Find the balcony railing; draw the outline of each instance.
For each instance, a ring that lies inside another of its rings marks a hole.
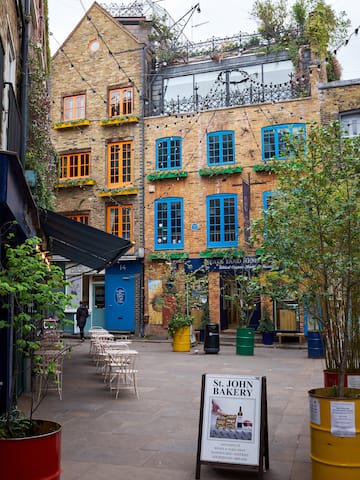
[[[266,85],[251,81],[248,87],[240,89],[232,89],[228,94],[221,89],[220,91],[213,90],[210,94],[203,96],[196,94],[189,97],[178,97],[174,99],[164,100],[162,105],[153,104],[152,115],[173,114],[207,110],[235,106],[277,102],[310,96],[310,81],[303,79],[300,80],[293,80],[279,84],[272,84]]]

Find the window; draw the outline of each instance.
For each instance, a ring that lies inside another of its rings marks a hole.
[[[155,249],[174,249],[183,248],[184,243],[183,236],[183,200],[178,198],[167,198],[169,199],[155,201]]]
[[[89,214],[86,214],[83,213],[79,214],[67,214],[66,217],[68,218],[87,225],[89,224]]]
[[[107,206],[107,232],[116,236],[121,237],[127,240],[132,240],[133,235],[133,231],[132,227],[133,223],[133,207],[128,205],[122,205],[118,206]]]
[[[208,164],[209,166],[214,165],[227,164],[235,162],[234,137],[234,132],[230,131],[224,131],[220,132],[215,132],[207,134],[207,152]]]
[[[63,120],[66,121],[81,119],[85,118],[85,94],[70,96],[64,97],[63,102]]]
[[[207,246],[209,247],[236,246],[238,241],[237,222],[237,199],[236,195],[218,194],[220,195],[207,196]]]
[[[172,169],[181,168],[181,158],[182,154],[181,149],[181,137],[171,137],[167,138],[163,138],[156,140],[156,169]]]
[[[281,159],[285,159],[291,157],[292,154],[286,145],[287,141],[298,141],[304,144],[306,132],[305,124],[296,124],[292,125],[279,125],[262,128],[262,152],[263,160],[267,160],[272,158]]]
[[[360,134],[360,112],[350,112],[352,113],[341,114],[340,116],[340,120],[343,133],[343,137],[352,137],[356,136]]]
[[[108,186],[113,187],[120,187],[132,185],[132,142],[119,142],[117,143],[112,143],[108,145]]]
[[[60,179],[68,179],[88,177],[90,173],[90,152],[80,152],[82,153],[77,153],[62,155],[60,159]]]
[[[109,91],[109,111],[108,113],[109,117],[132,114],[133,110],[133,87],[127,87],[125,88],[113,89]]]
[[[266,215],[267,209],[268,211],[271,206],[272,199],[274,195],[274,192],[270,191],[265,191],[267,192],[263,192],[263,209],[264,215]]]

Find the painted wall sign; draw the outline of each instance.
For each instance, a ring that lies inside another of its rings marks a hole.
[[[266,394],[265,377],[249,376],[204,374],[203,378],[202,401],[199,432],[197,474],[196,478],[200,478],[200,463],[211,463],[228,464],[236,466],[245,466],[255,468],[260,471],[263,467],[263,456],[268,469],[268,452]]]

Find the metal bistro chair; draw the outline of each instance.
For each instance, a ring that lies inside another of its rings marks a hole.
[[[123,350],[128,351],[131,343],[130,341],[119,341],[115,340],[117,341],[104,343],[102,346],[103,350],[102,371],[104,375],[104,383],[108,383],[107,382],[109,378],[111,361],[109,354],[113,352],[118,352]]]
[[[110,351],[108,355],[109,369],[108,380],[108,384],[110,391],[115,390],[117,399],[121,389],[133,389],[137,398],[139,398],[137,388],[137,376],[138,370],[136,369],[136,365],[138,357],[138,352],[133,350],[124,350],[122,351]]]
[[[39,352],[41,359],[36,367],[35,372],[36,376],[35,377],[37,385],[38,400],[40,400],[42,393],[46,393],[50,390],[54,390],[58,392],[60,400],[62,400],[63,369],[63,361],[66,355],[70,350],[70,346],[66,346],[58,350],[47,349]]]

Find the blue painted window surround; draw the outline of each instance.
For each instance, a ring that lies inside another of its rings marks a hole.
[[[287,140],[293,140],[297,139],[300,141],[305,141],[306,135],[306,129],[305,124],[286,124],[282,125],[274,125],[262,128],[262,159],[265,161],[274,158],[283,160],[291,157],[292,155],[286,145]]]
[[[156,140],[156,169],[164,169],[168,170],[181,168],[182,164],[182,137],[167,137],[165,138],[161,138]]]
[[[207,247],[228,247],[237,246],[238,242],[237,200],[237,196],[229,194],[220,194],[216,195],[207,196]]]
[[[174,249],[182,249],[184,246],[183,212],[183,198],[168,198],[155,201],[155,224],[154,228],[155,236],[155,250]]]
[[[208,166],[218,165],[229,164],[235,163],[235,154],[234,135],[234,131],[219,131],[217,132],[212,132],[207,134],[207,156]]]

